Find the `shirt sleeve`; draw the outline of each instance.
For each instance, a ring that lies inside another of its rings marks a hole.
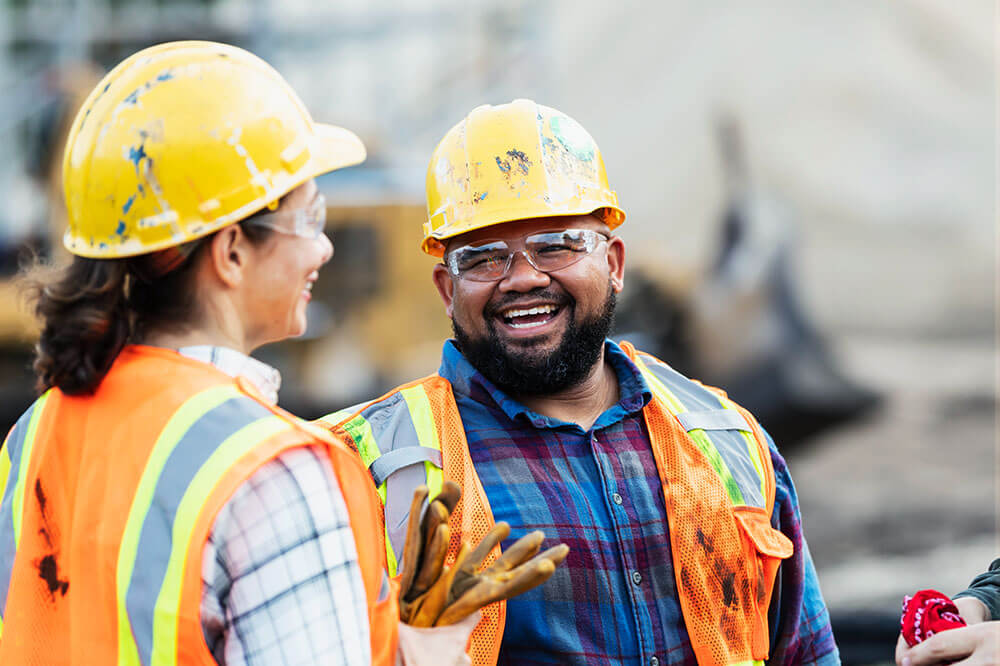
[[[829,614],[821,592],[815,568],[802,529],[802,521],[796,493],[787,465],[767,434],[776,481],[775,503],[771,522],[790,539],[795,547],[793,555],[781,563],[770,612],[772,647],[768,664],[807,665],[840,665],[839,652],[834,640]]]
[[[327,456],[315,446],[290,449],[264,465],[243,483],[220,511],[203,552],[203,588],[201,616],[204,637],[217,662],[230,666],[288,664],[370,665],[370,643],[366,601],[355,544],[344,499]]]
[[[989,610],[992,620],[1000,620],[1000,557],[991,563],[988,570],[974,578],[968,589],[957,594],[954,598],[967,597],[973,597],[983,602]]]

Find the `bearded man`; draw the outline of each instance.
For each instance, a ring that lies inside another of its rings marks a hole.
[[[653,357],[608,339],[625,271],[625,243],[612,232],[626,217],[608,183],[602,156],[590,135],[567,115],[524,99],[506,105],[478,107],[446,134],[432,156],[427,175],[428,216],[422,250],[443,259],[432,272],[456,337],[445,343],[439,373],[398,388],[371,402],[324,418],[330,430],[353,446],[369,469],[383,503],[387,558],[391,570],[400,565],[413,488],[426,483],[433,494],[445,479],[462,485],[463,498],[450,517],[449,563],[459,556],[460,540],[479,542],[500,520],[511,524],[510,539],[541,528],[550,542],[570,545],[570,556],[546,586],[486,608],[468,649],[475,664],[756,664],[837,664],[839,657],[802,528],[795,492],[784,460],[754,418],[720,392],[691,381]]]

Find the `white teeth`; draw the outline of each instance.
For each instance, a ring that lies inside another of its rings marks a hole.
[[[544,305],[527,309],[515,310],[510,310],[504,313],[503,316],[508,319],[517,317],[551,313],[555,311],[557,307],[550,305]],[[530,324],[525,324],[521,326],[527,326]]]
[[[508,325],[513,328],[520,329],[528,328],[540,326],[547,322],[535,322],[533,323],[509,323]]]

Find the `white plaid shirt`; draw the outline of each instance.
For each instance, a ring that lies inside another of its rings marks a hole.
[[[302,447],[286,451],[257,470],[234,494],[219,512],[203,552],[201,620],[206,642],[219,664],[235,665],[320,664],[371,664],[370,643],[365,594],[346,506],[330,463],[319,447]],[[185,356],[212,364],[232,376],[242,375],[253,382],[263,394],[275,396],[281,378],[275,369],[231,349],[200,346],[179,349]]]

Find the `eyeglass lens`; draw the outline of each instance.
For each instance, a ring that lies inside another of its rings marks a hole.
[[[453,273],[463,278],[484,281],[494,280],[504,276],[509,270],[514,254],[522,252],[535,269],[545,272],[557,271],[572,265],[594,251],[601,240],[607,239],[604,235],[592,230],[576,229],[567,229],[562,231],[546,232],[529,235],[523,238],[523,250],[516,250],[506,241],[499,240],[483,242],[458,248],[449,254],[449,264]],[[522,244],[514,243],[515,248]]]

